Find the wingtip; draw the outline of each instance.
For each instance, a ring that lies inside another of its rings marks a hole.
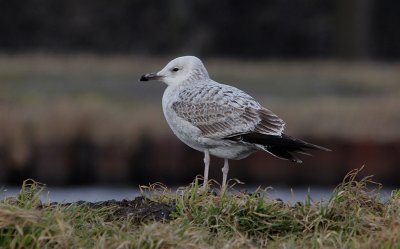
[[[322,147],[320,149],[327,152],[331,152],[332,150],[328,148],[323,147],[319,146]]]
[[[329,152],[333,150],[317,145],[313,144],[311,144],[307,143],[313,147],[308,149],[315,149],[324,151]]]

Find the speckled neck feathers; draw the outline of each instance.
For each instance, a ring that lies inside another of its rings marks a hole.
[[[198,81],[205,80],[209,79],[209,75],[206,69],[202,63],[201,62],[198,64],[194,65],[189,75],[185,81],[188,82],[193,82]]]

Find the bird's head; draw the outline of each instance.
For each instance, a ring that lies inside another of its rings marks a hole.
[[[161,81],[169,85],[178,85],[184,82],[188,81],[197,80],[208,79],[209,77],[208,73],[200,59],[194,56],[182,56],[184,57],[179,57],[169,62],[161,71],[152,73],[145,74],[141,76],[140,81],[144,81],[155,80]]]

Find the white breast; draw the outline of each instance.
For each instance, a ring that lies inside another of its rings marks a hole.
[[[172,104],[176,101],[178,96],[177,91],[179,86],[168,86],[165,91],[163,95],[162,102],[163,112],[167,122],[174,134],[183,142],[194,149],[201,151],[204,151],[204,147],[198,141],[199,136],[201,135],[201,131],[196,127],[191,124],[185,120],[177,116],[175,112],[172,107]]]

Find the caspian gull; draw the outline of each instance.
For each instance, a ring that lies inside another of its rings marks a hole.
[[[265,151],[279,158],[298,163],[302,162],[293,153],[307,154],[304,149],[311,149],[328,151],[330,150],[289,136],[283,133],[285,125],[284,121],[272,112],[262,106],[248,94],[232,86],[221,84],[210,79],[208,73],[201,60],[193,56],[183,56],[170,61],[161,71],[142,75],[139,81],[159,80],[168,85],[163,95],[162,101],[163,111],[167,122],[175,135],[183,142],[194,149],[204,153],[204,161],[205,167],[203,189],[207,187],[210,155],[224,159],[222,190],[225,190],[229,168],[228,159],[240,160],[257,151]]]

